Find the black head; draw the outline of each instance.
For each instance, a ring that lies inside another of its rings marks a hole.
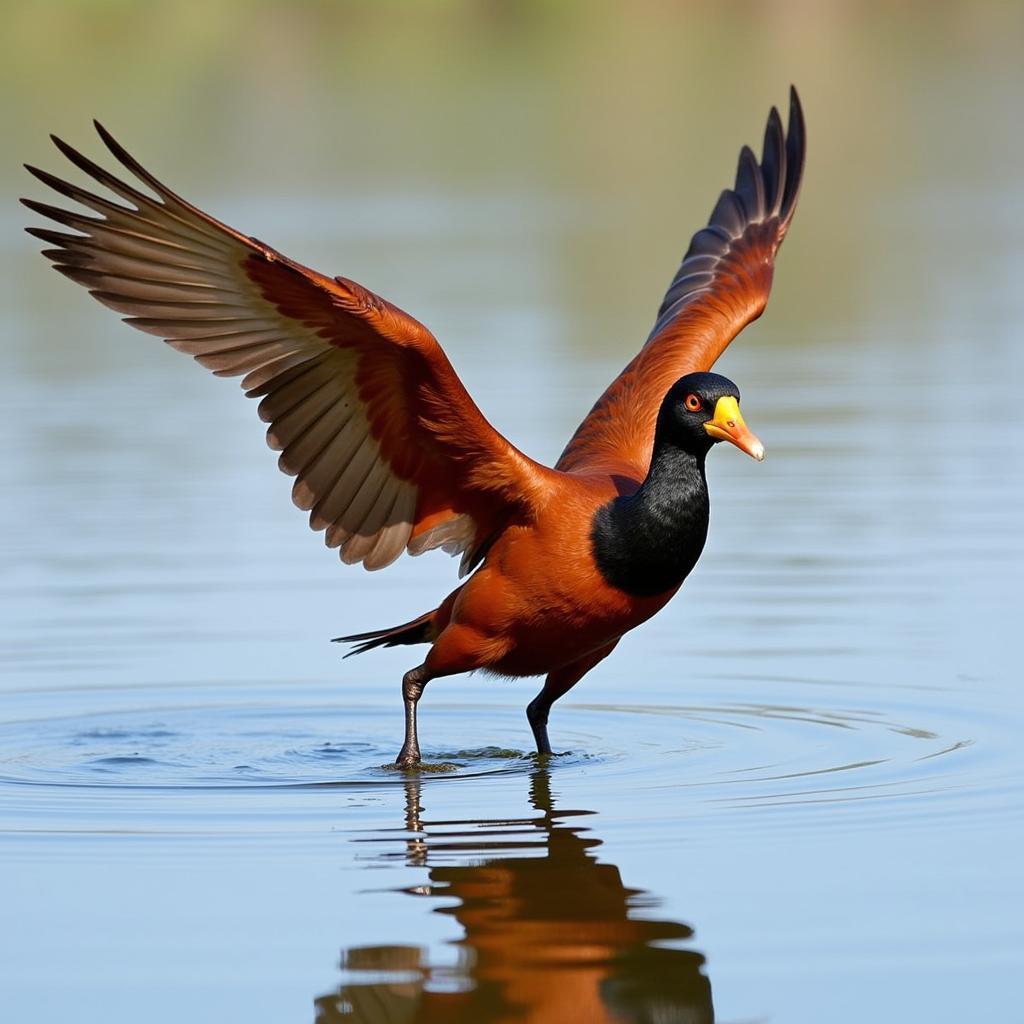
[[[727,440],[759,461],[764,458],[763,445],[746,426],[739,411],[740,391],[732,381],[722,375],[706,372],[690,373],[679,379],[667,393],[659,412],[655,444],[668,443],[695,455],[704,456],[717,441]]]

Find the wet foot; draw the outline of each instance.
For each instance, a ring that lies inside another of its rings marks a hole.
[[[421,761],[421,756],[418,749],[408,749],[404,746],[395,761],[396,766],[403,768],[418,767]]]

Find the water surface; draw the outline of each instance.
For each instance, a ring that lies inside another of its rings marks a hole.
[[[88,117],[98,113],[167,180],[222,217],[317,267],[366,282],[431,325],[485,413],[526,452],[549,461],[643,336],[681,250],[791,78],[803,89],[812,145],[806,189],[766,317],[719,364],[742,387],[745,417],[769,448],[763,466],[720,448],[711,455],[712,525],[707,552],[680,596],[555,707],[550,762],[532,755],[524,709],[538,682],[465,677],[431,683],[420,711],[426,771],[406,774],[389,767],[402,737],[399,682],[411,652],[390,650],[343,662],[327,638],[404,620],[435,604],[455,582],[454,565],[438,552],[371,575],[341,566],[306,527],[238,389],[118,321],[44,266],[10,202],[0,215],[7,426],[0,514],[0,906],[0,1018],[175,1021],[952,1021],[1014,1019],[1023,949],[1021,851],[1024,700],[1018,681],[1024,428],[1020,403],[1024,210],[1019,191],[1021,71],[1005,6],[791,9],[781,21],[715,9],[507,13],[452,8],[436,19],[347,21],[332,8],[267,6],[243,19],[231,4],[199,20],[178,4],[159,26],[118,5],[72,5],[58,24],[21,11],[3,47],[11,152],[51,168],[47,129],[88,147]],[[6,195],[37,191],[10,166],[0,176]],[[273,54],[256,74],[250,53]]]

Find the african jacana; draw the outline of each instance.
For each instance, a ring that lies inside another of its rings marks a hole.
[[[106,147],[152,194],[124,182],[55,137],[66,158],[123,201],[111,201],[30,166],[35,177],[98,216],[23,199],[28,208],[72,229],[74,233],[31,227],[28,231],[54,247],[43,251],[61,271],[135,326],[192,355],[217,375],[237,376],[258,407],[283,471],[296,477],[292,498],[347,562],[379,570],[400,556],[439,547],[462,555],[460,575],[471,574],[439,607],[401,626],[338,639],[362,642],[355,648],[430,643],[426,658],[402,678],[407,730],[397,764],[417,764],[416,705],[428,680],[480,668],[507,676],[547,675],[527,712],[539,753],[550,753],[546,722],[552,704],[613,650],[620,637],[662,608],[692,570],[705,544],[709,511],[704,459],[713,444],[726,439],[759,460],[764,448],[743,422],[736,385],[708,370],[736,334],[765,309],[775,258],[794,213],[804,161],[805,131],[799,100],[791,89],[788,131],[771,109],[760,164],[748,146],[741,150],[735,186],[721,194],[707,226],[696,233],[669,288],[644,347],[608,388],[576,431],[553,470],[531,460],[493,429],[466,391],[434,336],[414,318],[351,280],[320,275],[198,210],[160,183],[97,124]]]

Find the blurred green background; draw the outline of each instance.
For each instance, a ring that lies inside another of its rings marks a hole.
[[[1019,115],[1024,83],[1024,5],[1004,2],[937,3],[793,2],[780,3],[565,2],[205,2],[64,2],[4,4],[0,56],[0,101],[5,130],[4,191],[27,188],[18,161],[52,162],[46,131],[91,147],[89,118],[98,117],[176,188],[200,202],[223,203],[222,196],[300,197],[311,193],[413,195],[427,190],[514,198],[525,193],[581,198],[587,205],[592,244],[555,254],[539,283],[520,267],[508,267],[507,288],[549,288],[572,310],[565,340],[628,351],[642,333],[686,239],[726,183],[739,142],[759,139],[767,105],[782,102],[791,80],[802,92],[810,133],[810,158],[801,212],[782,270],[791,283],[772,307],[773,330],[811,336],[817,316],[870,322],[881,308],[905,314],[901,330],[927,333],[950,315],[999,320],[998,295],[981,295],[965,310],[955,282],[961,264],[986,259],[995,275],[1022,228],[1006,216],[1024,157]],[[402,302],[385,288],[417,274],[424,252],[392,252],[393,280],[367,282]],[[345,248],[345,223],[334,223],[335,271],[359,277],[356,255]],[[11,269],[16,278],[39,280],[42,267],[18,255]],[[260,236],[263,224],[239,225]]]

